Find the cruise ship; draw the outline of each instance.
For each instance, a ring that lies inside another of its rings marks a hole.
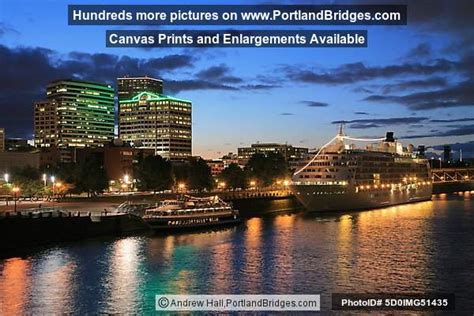
[[[338,135],[318,150],[314,156],[305,161],[301,168],[294,173],[290,187],[293,193],[308,211],[341,211],[376,208],[421,201],[430,200],[432,193],[432,180],[430,166],[428,160],[414,151],[414,145],[404,146],[394,138],[393,132],[387,132],[386,137],[377,139],[362,139],[345,136],[341,125]],[[358,142],[370,142],[365,148],[358,149],[351,141]]]

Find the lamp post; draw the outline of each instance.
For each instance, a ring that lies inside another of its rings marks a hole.
[[[9,181],[9,175],[10,174],[6,173],[4,175],[4,180],[8,185]]]
[[[45,188],[47,185],[47,174],[43,174],[42,178],[44,185]]]
[[[183,191],[181,192],[185,192],[186,185],[184,184],[186,183],[179,183],[178,186],[178,192]]]
[[[56,180],[55,176],[51,176],[50,178],[52,185],[52,199],[54,199],[54,195],[55,189],[54,191],[55,184],[55,180]]]
[[[123,178],[123,184],[122,189],[123,187],[124,191],[127,191],[129,188],[130,180],[130,176],[127,174],[125,174]]]
[[[13,195],[14,199],[14,210],[16,213],[17,209],[17,197],[20,190],[18,186],[17,188],[16,186],[12,188]]]

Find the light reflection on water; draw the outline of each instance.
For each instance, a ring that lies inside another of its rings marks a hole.
[[[25,258],[13,258],[0,261],[0,314],[11,315],[23,314],[106,313],[140,313],[154,311],[154,295],[159,293],[178,294],[274,293],[281,294],[304,293],[322,293],[322,308],[328,310],[331,292],[440,292],[455,293],[458,309],[474,310],[474,290],[471,283],[474,278],[474,214],[472,206],[473,194],[465,192],[451,195],[435,195],[431,201],[385,208],[379,210],[331,214],[291,214],[251,218],[238,227],[212,232],[150,237],[130,237],[113,240],[95,240],[66,244],[35,252]]]

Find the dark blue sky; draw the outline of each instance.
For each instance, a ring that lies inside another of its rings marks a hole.
[[[94,1],[74,1],[0,0],[0,125],[5,127],[10,137],[32,137],[32,102],[43,98],[45,84],[57,78],[74,77],[112,83],[118,75],[149,75],[165,79],[165,93],[193,100],[194,154],[210,157],[216,157],[254,142],[284,142],[313,148],[322,145],[336,133],[337,121],[347,120],[347,134],[360,136],[381,136],[389,129],[408,142],[433,146],[453,143],[455,151],[462,147],[465,154],[474,156],[474,5],[474,1],[408,1],[408,26],[368,26],[368,48],[277,48],[147,49],[105,48],[105,30],[118,27],[67,26],[67,4],[100,4]],[[272,1],[280,4],[385,3],[372,1],[325,1]],[[219,4],[211,1],[171,1],[166,4]],[[131,4],[135,1],[100,1],[101,4]],[[333,29],[362,28],[334,26]],[[258,3],[236,1],[231,4]],[[158,2],[141,0],[141,4]],[[136,30],[141,27],[119,27]],[[328,29],[313,25],[312,29]],[[282,28],[267,26],[268,30]]]

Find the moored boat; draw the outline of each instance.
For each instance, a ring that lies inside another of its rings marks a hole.
[[[175,200],[164,200],[157,206],[146,209],[142,218],[146,224],[156,232],[165,231],[173,231],[210,228],[221,226],[233,225],[239,223],[241,219],[238,211],[233,209],[231,205],[225,202],[216,196],[203,198],[192,197],[187,195]]]
[[[345,136],[341,129],[339,134],[327,144],[322,147],[313,157],[309,157],[302,167],[294,173],[290,189],[307,211],[340,211],[375,208],[421,201],[430,200],[432,193],[432,183],[430,165],[422,153],[415,151],[413,145],[405,147],[393,137],[393,133],[388,132],[385,138],[375,139],[361,139]],[[364,149],[359,149],[353,144],[344,143],[350,141],[368,141],[374,143],[369,145]]]

